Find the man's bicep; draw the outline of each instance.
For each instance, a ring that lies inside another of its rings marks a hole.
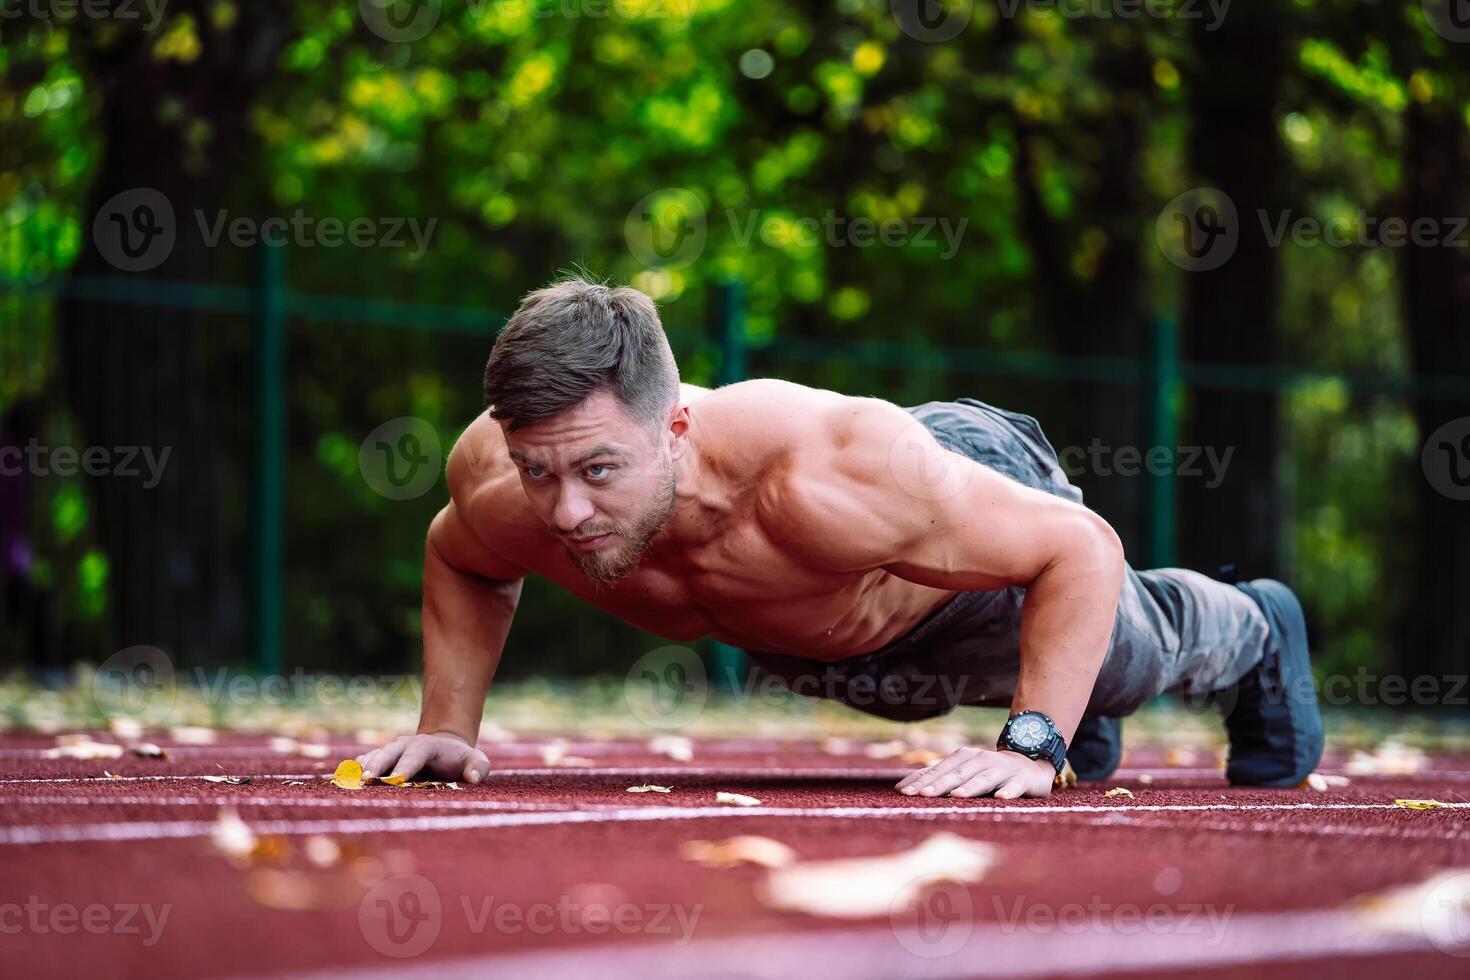
[[[427,539],[427,550],[454,570],[489,580],[506,582],[517,581],[526,577],[527,570],[491,550],[467,523],[455,503],[451,501],[432,520]]]

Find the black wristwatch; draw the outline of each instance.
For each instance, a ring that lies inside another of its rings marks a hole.
[[[1026,710],[1011,717],[1004,727],[997,743],[997,749],[1013,751],[1033,759],[1047,759],[1059,774],[1062,770],[1065,762],[1067,745],[1050,717],[1038,711]]]

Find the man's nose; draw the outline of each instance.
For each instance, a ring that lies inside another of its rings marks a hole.
[[[551,520],[559,533],[570,534],[595,515],[595,510],[589,497],[584,493],[578,492],[577,488],[564,483],[558,493]]]

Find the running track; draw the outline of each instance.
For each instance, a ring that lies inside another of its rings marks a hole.
[[[322,783],[321,774],[364,747],[340,742],[326,763],[271,751],[259,737],[223,734],[217,745],[169,746],[171,759],[46,760],[49,737],[11,735],[0,741],[0,951],[9,976],[215,977],[322,976],[789,977],[1143,976],[1242,977],[1470,977],[1470,759],[1437,758],[1419,774],[1361,776],[1330,790],[1232,791],[1206,759],[1202,768],[1167,768],[1157,755],[1136,750],[1115,779],[1031,801],[911,799],[890,788],[911,766],[853,754],[827,755],[817,745],[749,739],[699,743],[688,764],[655,755],[642,743],[569,742],[564,751],[594,764],[580,769],[545,766],[540,741],[485,745],[498,769],[484,785],[451,791],[375,786],[349,793]],[[707,869],[679,858],[680,842],[755,833],[785,842],[805,860],[893,854],[943,830],[992,844],[997,860],[981,880],[928,892],[918,920],[898,913],[853,921],[771,910],[758,900],[761,868]],[[227,859],[211,842],[220,814],[229,809],[270,845],[250,861]],[[760,808],[715,807],[719,789],[758,796]],[[1416,812],[1393,804],[1396,798],[1435,798],[1452,806]],[[627,794],[627,785],[672,785],[670,794]],[[249,785],[207,783],[222,767]],[[321,857],[322,837],[335,843],[341,855]],[[1135,797],[1104,797],[1112,786],[1128,786]]]

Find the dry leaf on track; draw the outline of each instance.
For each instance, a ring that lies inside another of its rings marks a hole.
[[[908,744],[900,740],[894,740],[886,742],[865,744],[861,753],[867,758],[877,760],[884,760],[897,758],[910,749]]]
[[[753,797],[741,794],[719,791],[716,795],[716,805],[748,807],[761,805],[761,801]]]
[[[168,759],[169,755],[167,751],[161,747],[153,743],[137,743],[130,746],[129,749],[133,755],[143,758]]]
[[[182,726],[170,729],[170,736],[172,740],[181,745],[189,745],[194,746],[214,744],[217,740],[217,733],[212,729],[196,726]]]
[[[47,750],[43,753],[45,759],[67,759],[90,760],[121,758],[125,749],[120,745],[96,742],[83,737],[68,737],[64,743]]]
[[[125,717],[118,717],[112,719],[109,725],[109,729],[115,738],[127,741],[134,741],[142,737],[144,729],[142,724],[133,718]]]
[[[246,861],[255,850],[258,841],[256,836],[232,808],[222,809],[211,832],[211,842],[216,851],[226,857],[238,862]]]
[[[253,780],[249,777],[239,777],[230,775],[224,770],[222,765],[217,764],[217,768],[221,769],[223,775],[205,775],[201,777],[204,781],[215,783],[233,785],[249,785]]]
[[[671,792],[671,787],[649,784],[634,786],[630,786],[626,788],[625,792],[630,793],[657,793],[666,794]]]
[[[1423,751],[1389,740],[1372,753],[1354,751],[1344,768],[1349,775],[1402,775],[1420,772],[1428,766],[1428,758]]]
[[[1394,799],[1395,806],[1413,810],[1429,810],[1445,808],[1450,808],[1448,803],[1432,799]]]
[[[561,742],[554,742],[542,748],[539,754],[544,765],[551,767],[584,768],[591,767],[596,764],[592,760],[582,757],[566,754],[566,744]]]
[[[684,762],[692,761],[694,754],[694,747],[692,741],[686,737],[675,735],[661,735],[653,738],[647,743],[647,748],[652,753],[665,756],[675,761]]]
[[[1329,775],[1318,772],[1311,772],[1297,788],[1306,787],[1318,792],[1325,792],[1333,788],[1339,788],[1349,785],[1350,781],[1347,777],[1338,775]]]
[[[331,783],[339,789],[350,790],[361,790],[364,786],[362,766],[356,760],[350,759],[340,762],[330,779]]]
[[[753,835],[742,835],[719,841],[694,840],[684,841],[679,848],[679,857],[709,868],[724,870],[744,864],[750,864],[771,869],[788,866],[797,860],[797,853],[786,844],[768,837]]]
[[[800,862],[771,871],[756,893],[762,903],[774,909],[849,919],[888,915],[897,903],[914,899],[927,888],[941,881],[977,882],[994,863],[997,849],[992,845],[947,833],[934,834],[912,850],[876,857]]]
[[[1104,796],[1109,798],[1116,797],[1124,797],[1133,798],[1134,794],[1127,787],[1115,787],[1105,791]]]

